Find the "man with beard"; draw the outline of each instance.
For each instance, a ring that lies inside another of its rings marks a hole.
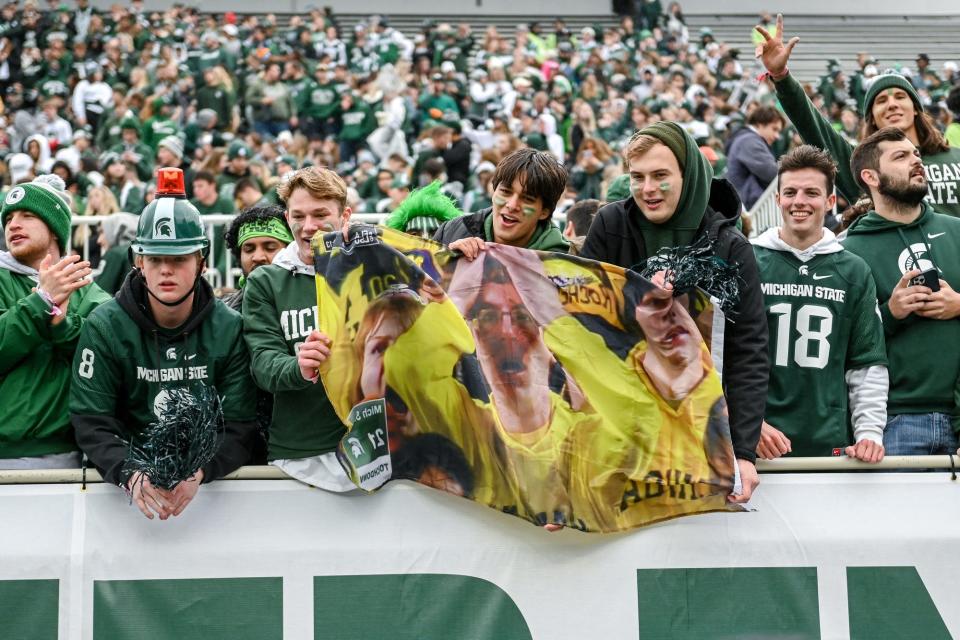
[[[850,168],[861,188],[872,196],[873,209],[850,226],[844,248],[863,258],[871,268],[879,299],[889,364],[890,388],[884,446],[888,455],[947,454],[957,450],[957,438],[951,426],[951,414],[955,409],[954,390],[960,374],[960,361],[953,350],[960,340],[960,295],[950,285],[960,282],[960,221],[936,212],[924,199],[929,189],[919,151],[900,128],[886,127],[867,137],[854,151]]]
[[[49,175],[15,187],[6,194],[0,215],[9,252],[0,252],[0,395],[0,469],[78,467],[80,458],[70,425],[68,409],[70,369],[69,364],[82,326],[95,307],[109,300],[109,296],[90,280],[91,266],[77,255],[67,256],[67,249],[70,238],[70,208],[62,179]]]

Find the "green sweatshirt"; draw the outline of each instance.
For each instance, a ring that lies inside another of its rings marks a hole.
[[[94,284],[81,288],[70,297],[66,318],[59,325],[51,326],[47,303],[30,290],[38,285],[31,277],[0,267],[0,399],[0,458],[32,457],[77,450],[68,410],[71,364],[81,328],[92,311],[111,297]]]
[[[335,450],[345,431],[320,382],[314,383],[303,378],[298,366],[296,354],[299,347],[317,326],[316,289],[313,269],[303,264],[297,256],[297,246],[295,241],[276,256],[274,263],[255,269],[248,278],[244,287],[243,305],[244,333],[251,357],[253,379],[260,388],[274,395],[272,422],[270,429],[268,459],[298,459],[311,457]]]
[[[777,95],[785,112],[805,142],[821,148],[828,152],[838,165],[837,189],[850,202],[855,202],[860,191],[850,168],[850,164],[853,148],[812,105],[800,84],[790,74],[775,83]],[[960,148],[952,148],[947,151],[922,157],[929,189],[927,200],[937,212],[960,217]]]
[[[850,226],[844,248],[863,258],[870,267],[876,287],[884,329],[889,367],[890,384],[888,415],[940,412],[954,414],[954,391],[960,376],[960,358],[951,355],[951,347],[960,344],[960,319],[934,320],[911,314],[901,320],[894,318],[888,305],[892,291],[904,273],[915,268],[926,270],[936,266],[940,271],[940,278],[955,288],[960,287],[960,220],[935,212],[929,205],[925,205],[921,216],[911,223],[901,224],[885,220],[873,210]]]
[[[319,120],[323,120],[336,114],[340,107],[340,95],[334,83],[330,82],[322,84],[314,81],[307,85],[306,90],[297,95],[300,103],[300,111],[308,116]]]
[[[130,274],[116,296],[92,314],[83,328],[73,361],[70,397],[70,412],[80,446],[109,483],[124,484],[130,475],[123,468],[128,450],[123,440],[129,440],[157,420],[157,411],[166,401],[168,390],[203,385],[213,387],[220,398],[223,412],[224,430],[217,454],[203,469],[206,483],[229,472],[248,461],[255,430],[255,392],[249,372],[249,359],[242,336],[242,321],[238,314],[213,297],[211,287],[202,278],[198,283],[190,316],[180,328],[168,329],[158,326],[149,311],[148,296],[142,277]]]
[[[362,141],[373,132],[377,125],[372,111],[363,102],[357,102],[348,110],[341,114],[342,126],[338,139],[352,141]]]

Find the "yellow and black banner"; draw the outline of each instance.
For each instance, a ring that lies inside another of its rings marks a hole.
[[[721,384],[705,342],[713,325],[713,305],[699,290],[677,297],[628,270],[580,258],[490,244],[472,262],[435,243],[387,229],[353,225],[346,245],[338,232],[314,239],[320,331],[332,339],[331,354],[319,372],[328,396],[349,430],[338,450],[339,459],[358,487],[371,492],[393,478],[411,479],[540,524],[559,524],[587,531],[620,531],[683,515],[738,508],[725,502],[734,485],[735,464]]]

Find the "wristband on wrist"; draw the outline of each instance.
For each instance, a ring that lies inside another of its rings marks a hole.
[[[59,316],[63,314],[63,312],[55,302],[50,294],[44,290],[38,287],[35,291],[49,307],[48,315],[55,316]]]

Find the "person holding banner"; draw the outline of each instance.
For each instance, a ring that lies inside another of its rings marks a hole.
[[[768,397],[757,455],[768,460],[791,454],[797,456],[827,456],[841,449],[851,458],[873,463],[882,460],[887,397],[889,384],[882,323],[878,314],[875,285],[869,266],[858,256],[846,250],[823,224],[827,211],[834,207],[833,183],[837,170],[832,158],[819,149],[804,144],[779,159],[777,201],[782,217],[782,227],[769,229],[753,241],[765,297],[772,351]]]
[[[524,147],[513,152],[498,164],[492,180],[492,207],[447,221],[434,234],[433,239],[453,250],[461,251],[467,259],[475,259],[483,249],[486,241],[524,248],[546,251],[567,252],[569,246],[552,220],[552,214],[566,187],[567,172],[551,154]]]
[[[318,320],[317,299],[311,240],[318,231],[338,231],[347,225],[352,211],[346,204],[347,188],[342,178],[329,169],[313,166],[298,170],[279,185],[277,192],[286,207],[285,216],[294,240],[275,256],[272,264],[255,269],[246,281],[242,310],[245,338],[250,351],[254,382],[263,390],[275,396],[269,437],[268,460],[293,478],[332,491],[349,491],[355,488],[336,459],[336,447],[345,430],[321,384],[317,384],[317,369],[329,353],[329,339],[317,333]]]
[[[674,122],[657,122],[635,133],[624,152],[628,166],[632,197],[605,205],[595,217],[583,246],[581,256],[643,271],[648,259],[664,250],[691,246],[695,243],[707,243],[715,256],[738,271],[739,293],[723,325],[723,386],[729,407],[730,427],[742,485],[742,493],[729,499],[735,502],[747,502],[759,481],[754,464],[766,398],[768,371],[766,322],[756,263],[750,244],[736,228],[741,207],[735,191],[727,181],[713,179],[712,167],[702,155],[693,139]],[[669,274],[660,274],[655,278],[669,287]]]

